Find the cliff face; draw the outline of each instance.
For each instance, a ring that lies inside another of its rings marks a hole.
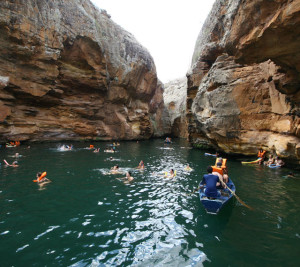
[[[186,111],[187,87],[187,81],[186,77],[174,80],[164,84],[165,89],[163,94],[165,107],[168,110],[170,119],[171,128],[171,132],[172,136],[176,137],[187,138],[188,134],[187,130]]]
[[[269,151],[275,152],[280,156],[300,161],[300,128],[299,124],[300,80],[300,0],[276,0],[272,1],[254,0],[217,0],[198,38],[194,52],[192,66],[188,73],[187,109],[188,113],[189,135],[191,142],[205,142],[226,152],[255,154],[260,146]]]
[[[5,0],[0,2],[0,140],[73,140],[89,138],[100,139],[145,139],[155,135],[162,135],[169,126],[160,120],[163,109],[163,90],[158,82],[154,62],[148,51],[139,44],[132,35],[124,30],[112,21],[105,11],[98,10],[87,0],[62,1],[34,0]],[[155,127],[151,122],[155,122]]]

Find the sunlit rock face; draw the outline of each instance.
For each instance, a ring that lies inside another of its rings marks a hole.
[[[217,0],[200,33],[195,47],[192,66],[188,73],[187,106],[187,115],[189,127],[189,140],[194,143],[205,143],[229,153],[241,153],[249,155],[255,154],[260,147],[292,161],[300,161],[300,128],[299,124],[300,74],[300,0],[289,1],[285,0],[270,1],[254,0],[241,1],[237,0]]]
[[[157,79],[156,70],[153,60],[147,50],[138,43],[132,35],[113,22],[105,11],[97,10],[89,0],[60,1],[34,0],[0,0],[0,137],[1,141],[12,140],[68,140],[91,139],[103,140],[110,139],[143,139],[163,135],[168,126],[161,119],[164,107],[162,94],[163,90]]]
[[[177,79],[164,84],[165,88],[164,93],[164,102],[165,106],[169,113],[171,126],[171,130],[172,136],[176,137],[187,138],[188,134],[187,130],[186,113],[187,88],[187,78],[186,77]]]

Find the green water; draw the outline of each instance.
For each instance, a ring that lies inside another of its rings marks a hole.
[[[103,152],[106,143],[94,143],[95,147],[100,147],[102,152],[98,153],[85,149],[89,144],[74,143],[74,151],[61,152],[57,149],[61,144],[37,144],[26,147],[0,149],[0,159],[2,163],[0,170],[0,266],[195,266],[299,266],[300,238],[300,174],[296,172],[296,178],[284,177],[291,170],[284,168],[275,170],[260,166],[244,166],[239,162],[245,158],[228,160],[230,175],[237,188],[237,195],[256,210],[251,211],[233,199],[217,216],[207,214],[201,205],[197,194],[187,196],[198,184],[208,165],[214,163],[214,158],[205,156],[203,151],[190,148],[185,141],[177,140],[170,146],[164,147],[162,139],[139,142],[121,142],[117,153],[113,154]],[[137,166],[141,158],[145,163],[145,171],[133,170],[134,183],[126,184],[116,178],[125,175],[104,175],[115,164],[126,170]],[[37,172],[46,170],[52,182],[41,188],[33,181]],[[176,177],[173,181],[151,174],[172,168],[178,172]],[[12,155],[17,152],[21,154],[18,168],[3,166],[3,158],[12,163]],[[184,172],[183,168],[188,162],[194,171],[190,173]],[[115,157],[116,161],[108,161],[109,156]]]

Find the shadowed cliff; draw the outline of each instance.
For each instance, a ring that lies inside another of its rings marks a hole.
[[[300,128],[299,124],[300,76],[300,1],[275,0],[271,1],[256,0],[252,1],[228,0],[217,0],[200,33],[194,51],[192,66],[188,73],[187,112],[189,138],[191,142],[211,145],[217,149],[232,153],[255,154],[260,146],[287,159],[300,161]]]
[[[105,11],[96,9],[89,0],[60,1],[6,0],[0,2],[0,136],[2,141],[13,140],[67,140],[90,139],[104,140],[109,139],[146,139],[152,136],[159,136],[169,131],[168,122],[161,120],[164,112],[163,96],[163,88],[157,78],[155,65],[151,56],[146,49],[139,44],[132,35],[113,22]]]

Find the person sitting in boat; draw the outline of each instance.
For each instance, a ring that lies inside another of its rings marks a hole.
[[[138,169],[144,169],[145,168],[143,160],[141,160],[137,168]]]
[[[281,167],[285,164],[282,159],[281,159],[278,157],[276,157],[275,162],[276,167],[277,166],[281,166]]]
[[[274,164],[275,164],[275,157],[273,155],[269,155],[269,157],[268,162],[267,160],[264,164],[268,166]]]
[[[223,183],[227,183],[228,181],[228,175],[226,174],[224,174],[223,169],[220,167],[222,167],[222,163],[220,162],[217,163],[217,168],[219,168],[223,174],[222,174],[212,167],[213,169],[213,170],[212,174],[218,176],[221,183],[219,187],[223,188],[221,187],[223,187]]]
[[[217,189],[217,187],[220,186],[220,181],[218,176],[213,174],[212,175],[213,169],[211,166],[208,166],[207,169],[207,174],[204,175],[201,183],[201,187],[205,186],[206,184],[205,195],[210,198],[217,198],[221,196],[220,192]]]
[[[214,174],[222,178],[221,179],[225,184],[228,183],[229,178],[228,175],[228,170],[226,165],[227,159],[224,159],[220,157],[216,160],[216,164],[213,166],[212,167],[214,173],[218,173],[218,174]],[[219,174],[220,174],[220,176],[218,175]]]
[[[257,155],[258,159],[260,159],[259,164],[263,164],[264,158],[265,160],[265,155],[266,151],[261,148],[260,148]]]

